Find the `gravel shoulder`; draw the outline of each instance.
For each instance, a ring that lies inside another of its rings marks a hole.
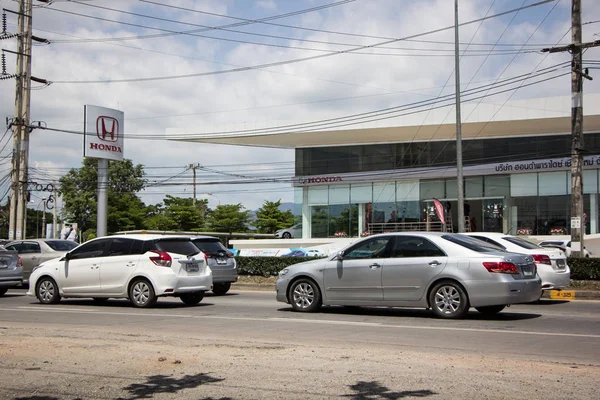
[[[63,328],[21,323],[5,323],[0,328],[0,364],[1,374],[0,399],[199,399],[327,399],[334,398],[371,399],[430,398],[434,399],[465,398],[473,399],[544,398],[590,399],[595,397],[597,379],[600,375],[600,365],[580,365],[516,357],[435,349],[372,345],[366,340],[363,346],[347,343],[337,343],[326,347],[302,342],[300,337],[281,342],[247,342],[240,333],[238,341],[207,337],[200,332],[182,332],[176,335],[135,331],[131,328],[110,327],[100,330],[90,327]]]

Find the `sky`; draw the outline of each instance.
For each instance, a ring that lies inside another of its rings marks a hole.
[[[83,106],[89,104],[124,111],[125,157],[144,166],[149,187],[139,194],[146,204],[158,204],[166,195],[192,197],[193,181],[190,165],[197,165],[197,199],[207,199],[210,206],[242,203],[248,210],[258,209],[265,200],[293,202],[294,150],[191,143],[167,140],[167,131],[185,134],[216,133],[242,129],[256,129],[342,117],[454,94],[454,29],[430,33],[454,25],[454,2],[450,0],[182,0],[55,1],[48,5],[34,0],[33,34],[51,41],[33,47],[32,75],[52,82],[48,87],[34,82],[31,94],[31,121],[42,121],[49,128],[68,131],[33,130],[30,140],[30,179],[40,184],[54,183],[71,169],[82,166]],[[571,58],[567,53],[540,53],[541,48],[570,43],[571,0],[559,0],[473,23],[469,22],[538,2],[529,0],[459,0],[459,23],[468,23],[460,27],[461,91],[525,74],[531,79],[506,87],[512,90],[471,101],[463,123],[477,116],[477,108],[492,104],[503,106],[507,101],[570,95],[570,79],[565,62]],[[582,0],[583,41],[600,40],[600,9],[589,0]],[[410,121],[415,124],[454,122],[453,106],[434,111],[424,106]],[[4,179],[11,171],[12,136],[9,131],[1,137],[0,196],[9,188]],[[14,79],[0,80],[0,116],[14,116]],[[584,82],[586,93],[600,93],[600,79]],[[377,121],[377,126],[399,126],[406,121],[397,117]],[[7,13],[7,33],[17,32],[16,15]],[[600,47],[586,51],[583,60],[600,60]],[[7,74],[15,72],[15,56],[6,52]],[[2,8],[17,11],[18,1],[0,0]],[[15,39],[0,42],[3,49],[15,51]],[[38,203],[46,194],[32,191],[32,203]],[[264,182],[274,176],[287,182]],[[557,65],[557,71],[544,70]]]

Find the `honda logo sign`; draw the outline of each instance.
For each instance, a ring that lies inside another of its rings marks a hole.
[[[120,111],[96,106],[85,105],[85,116],[86,122],[84,140],[84,156],[89,157],[107,159],[121,161],[123,158],[123,146],[124,142],[123,137],[124,113]]]

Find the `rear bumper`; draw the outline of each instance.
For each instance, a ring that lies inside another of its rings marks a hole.
[[[170,275],[155,277],[153,281],[156,296],[172,296],[178,294],[212,290],[213,281],[212,278],[212,274],[210,273],[194,276],[182,276]]]
[[[216,269],[212,268],[213,279],[213,283],[218,283],[235,282],[238,280],[237,269],[221,270]]]
[[[541,278],[525,280],[514,280],[511,276],[503,277],[505,281],[501,282],[495,281],[471,281],[466,283],[471,307],[475,307],[495,305],[504,305],[534,302],[540,298],[542,290],[542,283]]]
[[[540,267],[538,263],[538,274],[542,280],[542,287],[544,290],[557,289],[561,289],[565,288],[570,285],[570,270],[568,266],[565,271],[560,271],[554,270],[551,266],[547,265],[541,266]]]

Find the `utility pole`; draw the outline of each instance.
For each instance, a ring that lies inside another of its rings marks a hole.
[[[196,169],[199,168],[200,168],[200,164],[196,163],[198,164],[189,164],[188,168],[193,170],[193,206],[196,207]]]
[[[458,205],[457,209],[458,217],[458,232],[461,233],[465,232],[464,201],[464,192],[462,148],[462,128],[461,115],[460,92],[460,69],[459,46],[459,34],[458,11],[458,0],[455,0],[455,70],[456,116],[456,148],[457,170],[457,201]]]
[[[581,0],[572,0],[572,41],[571,45],[543,49],[542,52],[554,53],[566,51],[572,53],[571,72],[571,95],[572,99],[571,110],[572,140],[571,159],[572,157],[571,171],[571,257],[583,257],[585,223],[583,201],[583,160],[584,146],[583,123],[583,78],[592,79],[582,67],[582,49],[600,46],[600,40],[586,43],[582,43],[581,15]]]

